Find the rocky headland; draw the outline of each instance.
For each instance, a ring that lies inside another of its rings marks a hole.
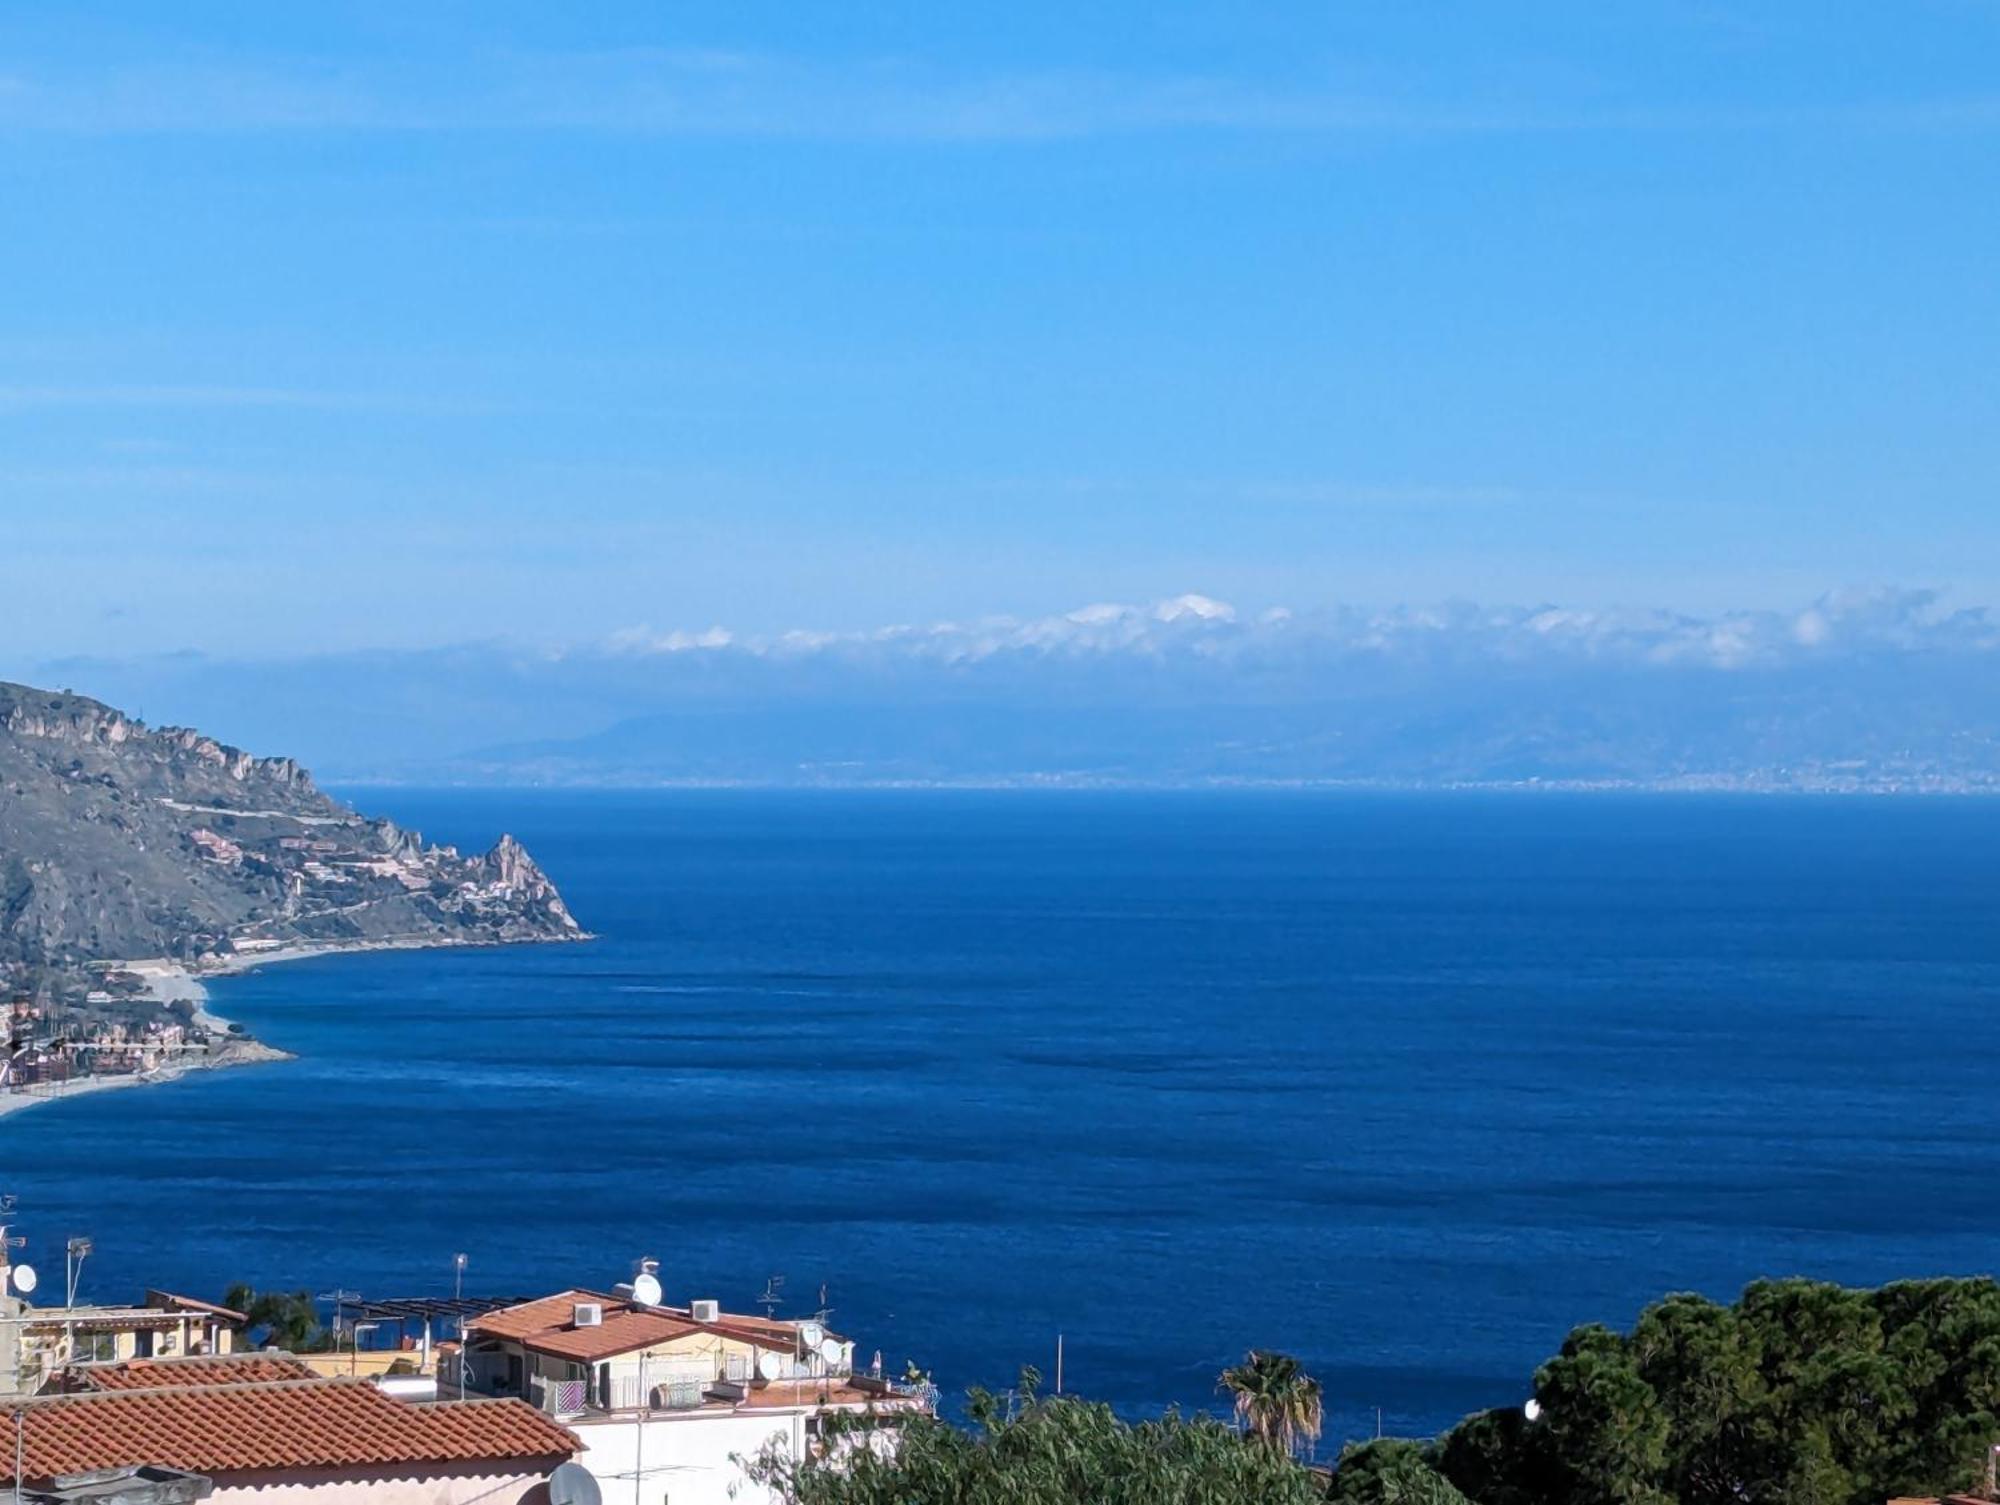
[[[205,1011],[199,976],[324,951],[586,939],[555,886],[518,841],[506,835],[487,853],[466,855],[328,797],[291,758],[255,756],[186,728],[154,728],[87,697],[0,682],[0,990],[9,1018],[2,1086],[17,1091],[38,1075],[72,1081],[151,1050],[164,1064],[182,1063],[208,1039],[214,1055],[258,1055]]]

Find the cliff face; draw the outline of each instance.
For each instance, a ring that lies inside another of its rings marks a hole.
[[[87,961],[166,957],[198,962],[287,942],[484,942],[578,939],[583,933],[552,883],[518,842],[507,836],[487,855],[468,857],[348,808],[317,789],[308,774],[289,758],[258,758],[187,729],[153,729],[89,698],[0,683],[0,963],[35,969],[72,969]]]

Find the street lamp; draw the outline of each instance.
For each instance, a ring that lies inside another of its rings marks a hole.
[[[82,1266],[85,1259],[94,1249],[93,1240],[87,1236],[72,1236],[66,1242],[65,1328],[63,1361],[65,1365],[75,1363],[75,1344],[74,1311]]]
[[[87,1236],[72,1236],[66,1241],[66,1305],[75,1306],[77,1289],[84,1260],[95,1251],[93,1240]]]
[[[458,1343],[457,1359],[458,1399],[464,1401],[469,1369],[469,1360],[466,1348],[462,1291],[463,1275],[468,1263],[468,1256],[464,1251],[453,1255],[454,1279],[454,1318]]]

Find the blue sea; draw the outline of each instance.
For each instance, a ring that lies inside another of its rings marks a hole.
[[[791,1315],[826,1304],[863,1352],[931,1367],[948,1393],[1052,1364],[1062,1333],[1067,1386],[1135,1412],[1216,1406],[1215,1374],[1253,1345],[1293,1350],[1327,1386],[1329,1439],[1432,1431],[1471,1409],[1521,1400],[1534,1367],[1577,1322],[1627,1323],[1645,1301],[1679,1288],[1729,1297],[1753,1277],[1799,1273],[1859,1282],[1994,1268],[2000,1231],[2000,802],[1686,797],[956,792],[574,794],[357,790],[362,806],[467,848],[519,833],[600,938],[588,945],[350,956],[273,967],[217,985],[214,1005],[300,1059],[51,1106],[0,1123],[0,1186],[19,1193],[29,1256],[59,1268],[64,1235],[94,1235],[86,1292],[115,1299],[151,1283],[216,1296],[232,1280],[388,1297],[446,1292],[460,1250],[472,1293],[533,1293],[624,1278],[635,1256],[657,1256],[669,1295],[748,1306],[778,1273]]]

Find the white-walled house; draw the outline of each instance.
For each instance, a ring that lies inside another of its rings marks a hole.
[[[892,1445],[895,1426],[929,1406],[926,1399],[871,1375],[853,1373],[853,1343],[815,1323],[727,1313],[711,1300],[675,1307],[635,1300],[630,1294],[574,1289],[478,1317],[467,1324],[465,1362],[469,1385],[484,1393],[522,1397],[567,1425],[583,1445],[579,1461],[597,1479],[606,1505],[760,1505],[777,1497],[749,1480],[742,1464],[772,1447],[794,1461],[822,1454],[833,1417],[852,1417],[868,1428],[877,1446]]]

